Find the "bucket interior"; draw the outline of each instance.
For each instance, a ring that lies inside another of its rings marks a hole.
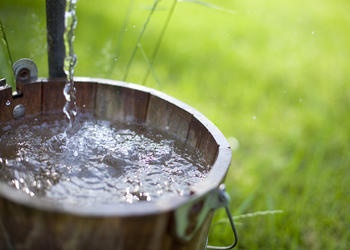
[[[202,181],[191,186],[191,197],[181,197],[169,201],[160,199],[157,203],[143,204],[138,209],[138,203],[127,209],[116,206],[112,208],[104,207],[98,209],[99,203],[96,206],[76,209],[74,206],[64,205],[71,213],[102,214],[119,214],[117,215],[140,213],[156,213],[163,210],[170,210],[189,199],[201,196],[220,185],[223,181],[230,163],[231,151],[226,140],[219,130],[207,119],[193,108],[161,92],[134,84],[103,79],[83,78],[77,78],[75,84],[77,91],[77,103],[79,112],[92,114],[95,118],[111,121],[134,122],[166,132],[185,144],[199,151],[211,166],[208,176]],[[23,119],[23,117],[15,117],[15,111],[19,106],[24,107],[23,116],[28,116],[62,111],[65,101],[62,91],[65,81],[50,81],[43,79],[33,83],[22,84],[20,88],[21,96],[13,98],[10,89],[4,89],[0,91],[1,105],[1,114],[0,119],[2,123],[15,119]],[[20,194],[12,195],[12,190],[4,187],[0,190],[6,190],[6,196],[21,202],[28,203],[41,208],[46,207],[50,209],[59,210],[62,204],[47,204],[39,199],[28,200]]]

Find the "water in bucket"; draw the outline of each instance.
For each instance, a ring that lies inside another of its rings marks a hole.
[[[65,131],[68,122],[61,115],[48,115],[28,118],[24,121],[13,121],[6,124],[0,132],[0,180],[32,196],[45,197],[64,202],[78,203],[85,205],[96,203],[121,202],[153,201],[162,196],[169,195],[188,195],[188,187],[204,178],[209,170],[208,166],[197,151],[187,147],[175,139],[157,130],[138,124],[112,123],[107,121],[97,120],[87,116],[79,119],[81,127],[74,135],[67,137]]]

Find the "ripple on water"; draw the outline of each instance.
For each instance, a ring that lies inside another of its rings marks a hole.
[[[186,195],[189,191],[189,186],[205,178],[209,167],[195,150],[186,148],[179,142],[165,134],[141,125],[133,124],[112,123],[85,117],[79,118],[81,127],[76,133],[67,138],[65,131],[67,123],[63,116],[48,116],[31,118],[21,122],[16,121],[6,125],[0,132],[0,148],[5,149],[0,151],[0,181],[5,182],[13,187],[26,193],[31,196],[44,197],[64,202],[77,203],[86,205],[95,203],[151,201],[167,195]]]

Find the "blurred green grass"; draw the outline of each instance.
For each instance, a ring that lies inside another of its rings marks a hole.
[[[217,125],[232,144],[234,150],[232,164],[226,180],[227,189],[232,198],[231,209],[235,216],[262,211],[282,210],[284,212],[236,219],[239,236],[239,249],[347,249],[350,240],[348,208],[350,201],[348,191],[350,159],[350,31],[350,2],[343,0],[300,1],[257,0],[239,1],[208,0],[207,2],[231,11],[222,11],[192,2],[179,1],[168,26],[151,74],[145,84],[163,91],[184,101],[198,109]],[[75,47],[78,58],[76,75],[122,79],[133,49],[154,1],[118,1],[78,1],[78,23]],[[10,27],[9,39],[14,58],[31,57],[38,63],[40,75],[46,76],[47,70],[44,52],[45,36],[45,20],[40,16],[44,1],[14,1],[21,3],[12,10],[38,25],[27,29],[31,32],[20,32],[20,28]],[[161,1],[140,43],[145,54],[150,59],[173,1]],[[232,240],[223,212],[219,212],[215,218],[213,230],[210,236],[210,243],[222,245]],[[149,64],[138,50],[126,81],[141,83]],[[0,11],[4,23],[9,27],[15,20],[13,13],[7,11],[13,1],[3,1]],[[18,7],[25,2],[26,8]]]

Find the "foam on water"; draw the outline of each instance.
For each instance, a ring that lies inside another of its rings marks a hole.
[[[167,195],[180,196],[189,194],[189,186],[202,180],[207,174],[209,167],[195,150],[186,147],[181,143],[165,134],[141,125],[133,124],[129,125],[85,118],[80,121],[81,127],[74,135],[67,137],[65,131],[67,123],[64,117],[52,116],[48,117],[34,117],[20,123],[16,121],[3,127],[0,133],[0,181],[5,182],[31,196],[45,197],[63,202],[77,203],[83,205],[96,203],[123,202],[131,203],[139,201],[152,201]]]

